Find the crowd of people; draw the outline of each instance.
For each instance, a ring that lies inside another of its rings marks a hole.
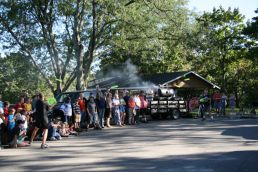
[[[112,94],[109,90],[104,93],[100,91],[97,91],[96,95],[91,94],[88,98],[84,97],[83,93],[80,93],[78,98],[76,98],[74,102],[71,102],[71,98],[69,97],[64,98],[64,103],[60,106],[59,111],[64,112],[64,122],[70,124],[74,124],[75,129],[80,131],[82,127],[87,129],[91,126],[95,129],[101,129],[106,127],[111,128],[111,123],[117,126],[122,127],[127,124],[128,125],[133,125],[139,123],[139,117],[140,115],[144,117],[147,109],[147,101],[143,91],[139,93],[131,94],[127,91],[120,92],[116,91]]]
[[[217,90],[211,95],[210,96],[207,90],[205,90],[200,96],[198,100],[199,108],[199,114],[202,118],[204,121],[205,117],[205,113],[209,111],[210,112],[213,107],[214,110],[216,115],[223,116],[227,115],[226,114],[226,109],[227,105],[231,110],[233,112],[234,112],[236,105],[236,98],[233,93],[232,95],[231,93],[229,97],[223,92],[221,92]],[[213,114],[211,117],[213,118]]]
[[[140,114],[144,119],[147,108],[147,101],[143,91],[139,93],[132,94],[127,91],[120,92],[116,91],[112,94],[109,90],[104,93],[99,90],[94,97],[92,93],[89,97],[84,97],[82,92],[73,102],[70,97],[66,97],[63,102],[52,107],[48,105],[42,93],[35,95],[31,98],[26,94],[22,93],[19,98],[19,100],[15,105],[11,105],[7,100],[3,102],[0,95],[0,126],[1,124],[0,137],[1,145],[5,145],[13,148],[32,145],[34,140],[42,140],[41,148],[44,149],[48,148],[46,141],[48,140],[53,141],[60,140],[64,137],[68,137],[70,135],[77,135],[82,131],[86,130],[87,131],[91,128],[100,130],[106,127],[110,128],[113,126],[123,127],[125,125],[134,125],[140,123]]]
[[[118,90],[113,92],[109,90],[103,92],[96,89],[96,94],[91,93],[87,98],[82,91],[73,101],[69,96],[65,97],[62,102],[53,106],[49,105],[42,94],[40,93],[31,97],[24,91],[19,97],[19,101],[14,105],[10,105],[9,101],[2,101],[2,97],[0,94],[0,137],[1,145],[6,145],[10,147],[27,146],[32,145],[34,140],[42,140],[41,148],[44,149],[48,148],[46,141],[48,140],[53,141],[60,140],[71,135],[77,135],[83,131],[87,131],[91,128],[98,130],[102,130],[104,128],[110,128],[113,126],[122,127],[125,125],[134,125],[143,122],[147,122],[146,117],[148,102],[144,91],[136,92],[131,92],[124,90],[119,92]],[[225,109],[227,105],[234,111],[236,104],[236,98],[232,93],[228,98],[223,92],[215,91],[211,96],[206,89],[202,94],[191,101],[189,101],[189,106],[190,110],[193,106],[199,107],[199,114],[202,118],[204,120],[207,113],[214,109],[214,112],[218,115],[225,115]]]

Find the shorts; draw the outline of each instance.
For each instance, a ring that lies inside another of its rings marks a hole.
[[[119,111],[123,113],[125,113],[125,106],[121,105],[123,106],[119,106]]]
[[[216,109],[220,109],[221,107],[221,102],[219,101],[214,101],[214,108]]]
[[[111,110],[110,108],[106,108],[105,111],[105,118],[111,118],[112,115]]]
[[[44,129],[48,129],[48,121],[46,120],[36,120],[35,125],[37,128]]]
[[[81,122],[81,115],[79,114],[75,114],[75,122]]]

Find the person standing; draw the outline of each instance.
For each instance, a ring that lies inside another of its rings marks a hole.
[[[130,96],[130,97],[128,101],[128,113],[129,117],[128,122],[129,125],[134,125],[135,123],[134,116],[135,106],[136,106],[133,96]]]
[[[81,117],[81,113],[79,103],[79,99],[77,99],[73,105],[73,111],[75,115],[75,120],[74,118],[75,124],[75,129],[79,130],[79,132],[81,128],[80,127]]]
[[[125,125],[125,118],[126,114],[125,113],[125,109],[126,103],[122,95],[120,95],[119,98],[120,104],[119,109],[120,113],[121,125]]]
[[[140,118],[140,112],[141,102],[138,94],[134,94],[136,95],[133,97],[136,107],[135,105],[135,115],[134,122],[135,124],[139,124]]]
[[[221,106],[221,95],[219,91],[217,89],[216,91],[213,95],[213,101],[215,110],[217,114],[219,114]]]
[[[79,98],[78,102],[80,107],[81,119],[80,126],[84,128],[87,126],[86,121],[86,103],[85,105],[86,101],[84,101],[84,98],[83,93],[80,93],[79,97],[78,100]]]
[[[204,119],[205,121],[206,115],[206,113],[209,109],[210,103],[210,99],[208,93],[208,92],[206,89],[202,95],[201,93],[201,96],[199,98],[199,113],[203,121]]]
[[[123,97],[123,98],[125,102],[125,124],[129,124],[129,111],[128,102],[130,98],[130,96],[129,91],[126,90],[124,94],[126,95]]]
[[[36,103],[38,99],[38,95],[34,95],[32,98],[32,104],[31,102],[32,106],[32,111],[35,111],[36,107]]]
[[[99,122],[98,117],[96,104],[93,96],[90,96],[89,99],[89,103],[88,101],[87,108],[88,114],[92,117],[94,128],[95,129],[101,129],[99,125]]]
[[[227,97],[225,93],[222,93],[221,100],[221,115],[224,116],[226,115],[226,109],[227,101]]]
[[[143,122],[147,122],[146,114],[148,103],[146,99],[146,96],[145,96],[143,91],[141,91],[140,94],[139,98],[140,98],[141,105],[140,108],[140,115],[142,119]]]
[[[98,111],[99,121],[100,127],[104,128],[104,118],[106,103],[104,95],[103,96],[102,92],[98,92],[96,98],[96,103]]]
[[[70,126],[72,122],[72,111],[71,98],[69,97],[67,97],[64,103],[60,108],[64,113],[65,118],[65,122],[69,124]]]
[[[113,99],[112,102],[114,110],[114,114],[115,124],[118,126],[122,126],[121,123],[120,112],[119,108],[120,104],[120,102],[118,94],[115,94]]]
[[[229,101],[229,105],[232,112],[233,112],[236,106],[236,98],[234,94],[230,94]]]
[[[106,116],[106,123],[107,127],[111,127],[110,123],[110,119],[112,116],[112,93],[108,92],[106,98],[106,114],[105,112]]]
[[[48,134],[48,115],[49,107],[44,101],[44,97],[42,93],[39,93],[38,98],[39,98],[36,103],[35,119],[36,123],[35,127],[32,133],[31,140],[30,138],[30,143],[31,145],[39,129],[43,129],[43,136],[42,140],[41,149],[45,149],[48,148],[48,144],[47,146],[46,141]]]

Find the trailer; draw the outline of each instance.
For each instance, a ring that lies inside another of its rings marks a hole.
[[[148,112],[151,116],[153,118],[158,118],[166,119],[168,118],[177,120],[175,119],[177,119],[184,114],[188,112],[187,107],[187,103],[183,98],[179,97],[159,97],[159,99],[149,101]]]

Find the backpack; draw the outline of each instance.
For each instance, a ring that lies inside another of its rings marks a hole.
[[[128,107],[130,108],[134,108],[136,104],[135,103],[133,99],[134,98],[129,98],[128,103]]]

